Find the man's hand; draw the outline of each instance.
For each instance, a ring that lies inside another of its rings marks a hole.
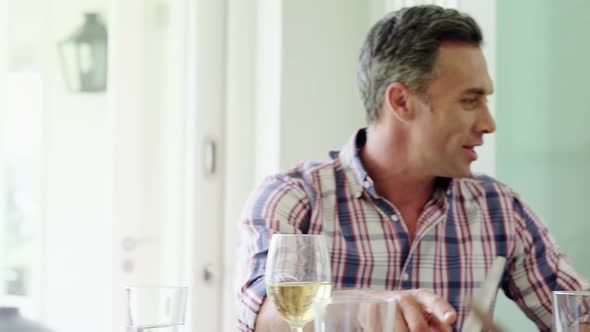
[[[401,291],[386,291],[362,289],[350,289],[348,290],[336,290],[332,292],[332,296],[355,296],[385,298],[393,298],[397,300],[396,311],[396,318],[394,326],[394,331],[399,332],[453,331],[450,326],[457,318],[457,314],[451,305],[444,299],[430,291],[425,289],[421,289]],[[266,299],[256,321],[256,331],[270,331],[277,332],[282,331],[289,332],[288,325],[280,317],[270,299]],[[311,323],[306,326],[305,331],[313,331],[313,324]]]
[[[452,331],[451,324],[456,320],[457,315],[453,307],[445,300],[439,296],[428,290],[424,289],[401,291],[382,291],[372,290],[355,289],[351,290],[340,290],[332,292],[332,296],[354,296],[386,298],[393,298],[397,300],[396,311],[396,317],[393,330],[402,332],[443,331]]]

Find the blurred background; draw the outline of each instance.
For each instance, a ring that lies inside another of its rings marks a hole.
[[[25,317],[41,322],[57,332],[93,332],[124,331],[125,319],[123,289],[127,284],[190,285],[191,297],[188,331],[235,331],[234,284],[238,216],[248,194],[265,175],[289,166],[300,160],[325,158],[327,150],[340,148],[356,128],[364,126],[364,115],[355,85],[356,57],[367,28],[386,13],[407,5],[431,3],[457,8],[474,16],[483,28],[486,41],[484,48],[497,93],[490,101],[499,127],[495,136],[488,138],[474,169],[492,175],[517,189],[544,219],[558,242],[583,274],[590,277],[590,264],[585,261],[585,236],[590,230],[590,219],[586,214],[585,189],[590,183],[587,164],[590,160],[586,83],[590,70],[584,63],[590,56],[590,44],[585,42],[590,23],[585,16],[590,6],[585,0],[499,0],[411,1],[389,0],[24,0],[16,1],[0,0],[0,306],[18,306]],[[510,301],[500,297],[496,315],[512,331],[536,331]]]

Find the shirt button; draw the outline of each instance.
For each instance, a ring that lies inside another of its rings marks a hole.
[[[391,214],[391,220],[395,222],[398,222],[399,221],[399,217],[397,215],[393,214],[392,216]]]
[[[403,275],[403,280],[405,281],[409,280],[409,275],[406,271]]]

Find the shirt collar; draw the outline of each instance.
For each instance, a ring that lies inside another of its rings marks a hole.
[[[342,148],[339,152],[335,151],[330,153],[333,158],[337,156],[340,160],[341,165],[344,169],[353,194],[359,199],[364,189],[374,197],[377,197],[377,195],[373,181],[367,173],[360,157],[360,151],[366,142],[367,136],[367,129],[363,128],[356,131]],[[446,197],[451,196],[451,191],[452,178],[439,177],[435,181],[435,190],[427,205],[434,204],[439,205],[441,208],[446,209],[447,203]]]
[[[331,152],[332,158],[338,157],[341,165],[345,171],[346,176],[352,192],[356,198],[360,198],[364,189],[375,195],[375,191],[373,182],[368,175],[362,163],[360,156],[361,148],[366,144],[366,128],[363,128],[356,131],[342,148],[339,152],[335,151]]]

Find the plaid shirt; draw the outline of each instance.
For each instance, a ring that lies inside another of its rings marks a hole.
[[[322,162],[304,162],[290,170],[268,178],[250,198],[242,218],[245,273],[239,296],[240,307],[238,327],[239,331],[253,331],[256,317],[266,296],[264,277],[266,258],[272,233],[299,233],[324,234],[331,254],[333,288],[365,288],[395,290],[426,288],[445,298],[457,311],[458,318],[452,329],[460,330],[468,313],[466,307],[483,280],[495,256],[505,256],[507,260],[504,276],[499,286],[542,331],[549,331],[552,324],[552,291],[588,289],[590,285],[587,280],[577,273],[551,237],[546,227],[525,202],[513,190],[489,177],[475,176],[469,178],[439,179],[435,190],[419,218],[414,239],[410,239],[401,215],[395,206],[379,196],[357,153],[366,140],[366,130],[360,130],[340,152],[331,152],[329,160]]]

